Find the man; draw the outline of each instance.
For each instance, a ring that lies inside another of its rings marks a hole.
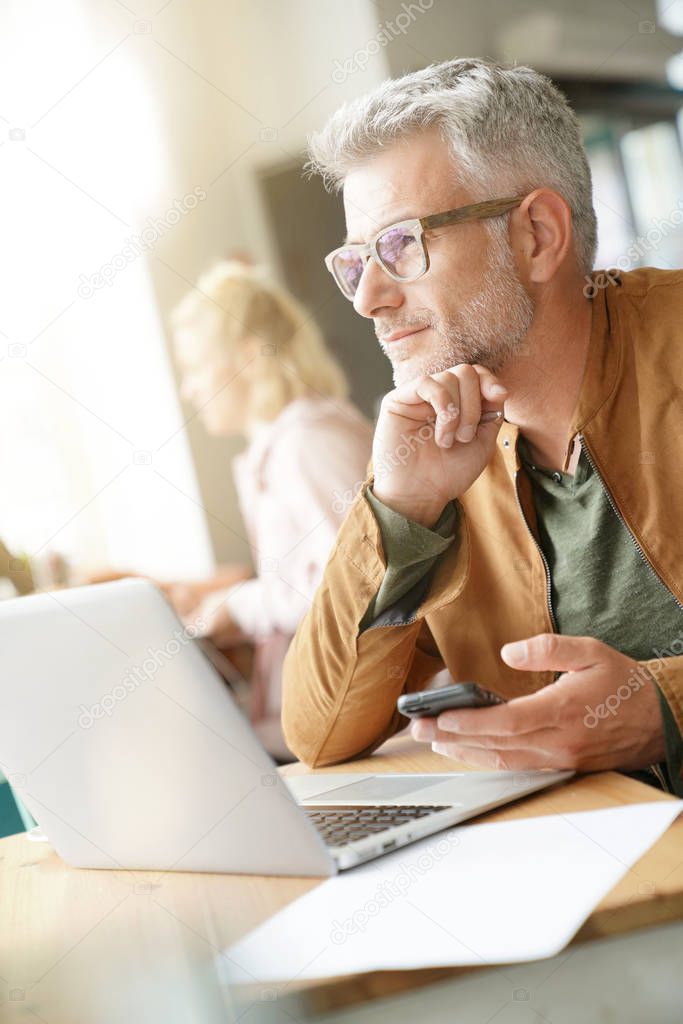
[[[622,769],[682,792],[680,735],[683,724],[683,480],[678,468],[683,421],[683,357],[681,329],[683,273],[640,270],[613,276],[591,275],[597,237],[590,174],[576,118],[550,81],[530,69],[457,59],[383,84],[376,92],[343,107],[311,142],[311,165],[331,187],[342,187],[349,238],[326,262],[358,313],[373,320],[378,340],[393,365],[395,388],[382,402],[373,444],[373,473],[347,515],[312,607],[300,627],[285,664],[283,723],[289,747],[309,765],[325,765],[367,754],[408,722],[395,711],[399,694],[424,689],[444,666],[454,681],[476,681],[507,699],[503,706],[447,712],[413,724],[413,735],[448,756],[480,769]]]

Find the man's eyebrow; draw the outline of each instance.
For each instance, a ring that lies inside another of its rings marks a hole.
[[[401,223],[407,220],[412,220],[419,219],[414,216],[414,214],[408,212],[403,215],[393,217],[390,221],[378,227],[371,233],[370,237],[373,238],[380,232],[396,224]],[[341,246],[360,244],[365,244],[362,242],[352,242],[350,239],[347,231]]]

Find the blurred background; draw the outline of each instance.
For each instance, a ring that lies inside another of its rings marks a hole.
[[[0,331],[0,525],[3,595],[26,588],[29,561],[37,584],[67,582],[109,566],[169,579],[203,577],[218,563],[249,562],[250,552],[229,466],[241,442],[207,434],[195,409],[183,402],[169,326],[170,313],[207,267],[226,257],[263,265],[309,309],[350,380],[352,400],[370,419],[392,380],[371,328],[338,293],[322,259],[345,235],[341,201],[301,175],[306,139],[342,101],[366,91],[382,80],[450,57],[479,56],[527,63],[551,75],[580,114],[593,171],[600,240],[597,265],[680,267],[683,259],[683,178],[681,147],[683,88],[683,0],[476,0],[418,0],[285,0],[6,0],[0,11],[0,149],[2,225]]]

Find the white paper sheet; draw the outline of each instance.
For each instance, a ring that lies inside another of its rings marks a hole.
[[[551,957],[565,947],[597,904],[682,812],[683,801],[661,801],[603,810],[541,817],[503,823],[462,825],[402,849],[326,881],[279,912],[226,951],[229,980],[234,983],[299,980],[359,973],[374,970],[520,962]]]

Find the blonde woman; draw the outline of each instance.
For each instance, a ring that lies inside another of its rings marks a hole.
[[[341,369],[328,350],[311,316],[292,296],[268,280],[261,270],[233,260],[215,265],[177,307],[172,316],[174,347],[182,378],[182,396],[194,406],[209,434],[244,436],[248,446],[233,461],[233,475],[257,574],[247,579],[244,567],[224,567],[214,579],[201,584],[176,585],[170,592],[180,611],[190,617],[202,616],[207,623],[207,633],[222,649],[247,640],[256,645],[251,702],[252,717],[268,747],[276,754],[287,756],[279,729],[281,662],[298,624],[309,607],[350,500],[365,477],[371,450],[372,426],[348,400],[348,384]]]

